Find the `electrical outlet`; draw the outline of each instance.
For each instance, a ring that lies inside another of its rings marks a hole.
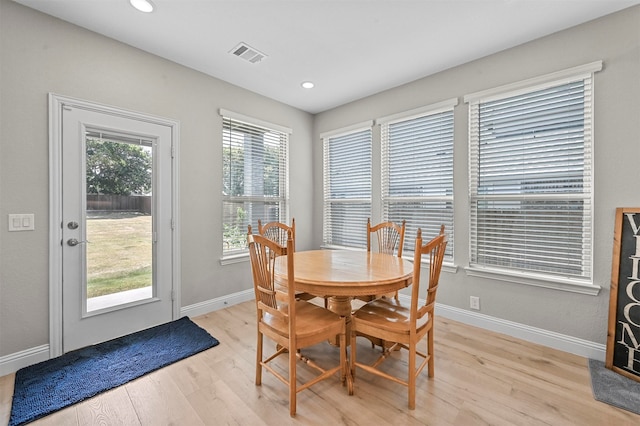
[[[476,310],[480,310],[480,301],[479,297],[475,296],[470,296],[470,308]]]

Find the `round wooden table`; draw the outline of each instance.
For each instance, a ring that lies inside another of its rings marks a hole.
[[[382,294],[394,292],[410,285],[412,281],[413,263],[393,255],[363,251],[339,250],[315,250],[294,252],[294,265],[295,291],[308,293],[322,297],[328,297],[328,309],[350,320],[352,308],[351,301],[355,296],[360,296]],[[275,270],[275,279],[281,283],[286,278],[287,270],[287,256],[282,256],[276,259]]]

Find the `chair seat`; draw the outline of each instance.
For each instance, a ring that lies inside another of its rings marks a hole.
[[[372,295],[360,296],[356,296],[355,299],[366,302],[368,302],[384,297],[391,298],[395,298],[397,295],[397,291],[388,293]]]
[[[409,335],[410,329],[410,308],[404,306],[398,301],[392,298],[383,297],[374,300],[364,305],[355,312],[352,316],[363,326],[368,326],[393,333]],[[416,328],[418,333],[429,324],[429,316],[427,315],[417,321]]]
[[[299,341],[305,341],[305,344],[315,341],[319,343],[327,339],[327,336],[334,336],[340,333],[343,325],[343,318],[336,314],[324,308],[302,300],[296,301],[296,336]],[[265,313],[261,326],[262,326],[283,337],[288,335],[288,323],[283,319],[267,313]],[[286,305],[282,305],[282,309],[286,309]]]

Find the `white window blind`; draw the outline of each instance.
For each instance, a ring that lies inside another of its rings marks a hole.
[[[289,134],[281,129],[269,128],[267,124],[256,120],[254,123],[227,116],[223,115],[223,251],[224,255],[240,253],[247,251],[246,243],[247,225],[251,224],[256,230],[258,218],[264,222],[277,221],[288,223],[288,144]]]
[[[416,230],[421,227],[424,238],[428,239],[437,235],[443,223],[449,238],[446,256],[449,260],[453,260],[453,125],[453,102],[443,110],[432,111],[415,116],[381,122],[382,154],[382,193],[383,219],[400,223],[406,219],[405,253],[414,251]]]
[[[565,279],[591,280],[592,258],[592,73],[523,90],[470,101],[470,265]]]
[[[366,247],[366,223],[371,214],[372,172],[372,133],[370,128],[355,130],[340,135],[323,137],[324,161],[324,201],[323,224],[323,245],[328,246],[357,247]]]

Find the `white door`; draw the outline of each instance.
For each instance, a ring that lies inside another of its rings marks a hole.
[[[172,206],[172,128],[168,126],[111,111],[64,105],[62,109],[61,140],[61,174],[62,334],[62,351],[66,352],[170,321],[173,317]]]

